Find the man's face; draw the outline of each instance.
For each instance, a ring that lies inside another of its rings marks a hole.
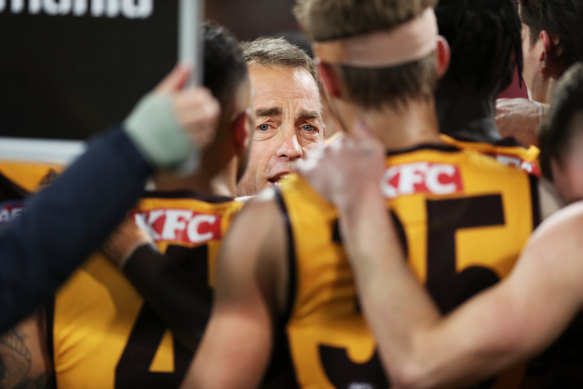
[[[251,104],[252,100],[252,90],[250,80],[245,80],[239,88],[236,106],[240,108],[235,112],[241,112],[245,111],[248,115],[245,115],[245,126],[248,134],[244,142],[244,148],[239,152],[238,157],[239,163],[237,169],[237,182],[239,182],[243,176],[247,168],[249,161],[249,159],[253,137],[252,131],[254,130],[254,117]]]
[[[242,196],[255,194],[267,187],[275,185],[282,176],[292,171],[292,163],[305,156],[307,151],[324,142],[324,132],[321,111],[320,95],[317,84],[308,71],[302,68],[295,68],[276,65],[266,66],[251,64],[249,68],[251,83],[255,92],[253,99],[253,110],[255,115],[254,138],[247,169],[238,186],[238,194]]]

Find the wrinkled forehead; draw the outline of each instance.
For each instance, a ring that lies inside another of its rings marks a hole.
[[[321,113],[321,103],[319,89],[314,79],[306,69],[298,67],[290,67],[278,65],[267,66],[255,64],[251,64],[249,67],[251,82],[254,90],[254,108],[278,108],[283,109],[290,104],[299,108],[307,110],[316,110]]]

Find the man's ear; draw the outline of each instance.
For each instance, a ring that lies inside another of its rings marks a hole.
[[[325,90],[327,94],[331,97],[340,98],[342,94],[340,84],[340,82],[334,69],[330,64],[319,62],[317,66],[320,79]]]
[[[250,114],[248,110],[245,110],[238,115],[231,124],[235,146],[239,150],[247,148],[248,144],[248,139],[251,131],[249,118]]]
[[[436,44],[437,68],[437,75],[438,79],[443,77],[447,71],[450,63],[451,56],[451,52],[450,47],[446,39],[442,36],[438,36]]]
[[[539,59],[539,65],[544,74],[552,71],[557,64],[557,60],[560,55],[558,44],[559,44],[559,39],[551,36],[546,30],[541,30],[539,37],[541,44],[542,42],[543,49],[540,54]]]

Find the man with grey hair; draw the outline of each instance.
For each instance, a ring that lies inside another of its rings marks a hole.
[[[244,196],[253,195],[266,188],[277,184],[281,177],[291,172],[293,162],[304,157],[307,151],[324,142],[324,125],[322,119],[322,108],[315,65],[310,57],[299,48],[280,38],[260,38],[254,41],[242,43],[244,55],[248,65],[252,87],[255,91],[252,105],[255,116],[254,141],[247,169],[238,186],[238,194]]]

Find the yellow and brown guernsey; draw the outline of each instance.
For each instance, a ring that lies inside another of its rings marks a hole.
[[[387,201],[387,212],[392,215],[410,266],[416,276],[426,287],[441,310],[448,312],[476,293],[494,284],[509,274],[530,234],[539,221],[537,179],[518,169],[503,165],[475,151],[442,145],[429,145],[386,156],[386,173],[381,186]],[[291,303],[285,329],[298,385],[308,388],[387,388],[391,383],[383,372],[377,353],[375,342],[360,311],[352,271],[343,248],[337,222],[337,211],[323,199],[300,176],[291,176],[281,184],[279,192],[281,206],[289,221]],[[522,366],[498,377],[491,387],[517,387],[522,377]]]
[[[60,165],[48,163],[5,160],[0,160],[0,226],[19,216],[23,209],[23,202],[28,194],[37,190],[50,182],[63,169]]]
[[[34,192],[50,182],[59,173],[64,169],[61,165],[51,163],[20,161],[0,160],[0,179],[6,180],[28,192]]]
[[[494,144],[485,142],[458,139],[442,134],[440,134],[441,139],[447,144],[458,147],[472,149],[495,159],[502,164],[516,167],[540,178],[541,174],[541,170],[539,161],[540,151],[537,147],[532,145],[527,147],[519,143],[513,138],[505,138]]]
[[[72,277],[56,296],[53,310],[52,331],[52,344],[57,388],[93,388],[98,389],[145,388],[178,388],[188,368],[193,354],[175,342],[170,332],[121,273],[103,255],[96,253]],[[191,269],[211,286],[214,282],[215,259],[223,237],[234,216],[243,207],[241,202],[220,198],[212,199],[183,194],[151,193],[141,200],[132,213],[137,224],[149,232],[162,252]]]

